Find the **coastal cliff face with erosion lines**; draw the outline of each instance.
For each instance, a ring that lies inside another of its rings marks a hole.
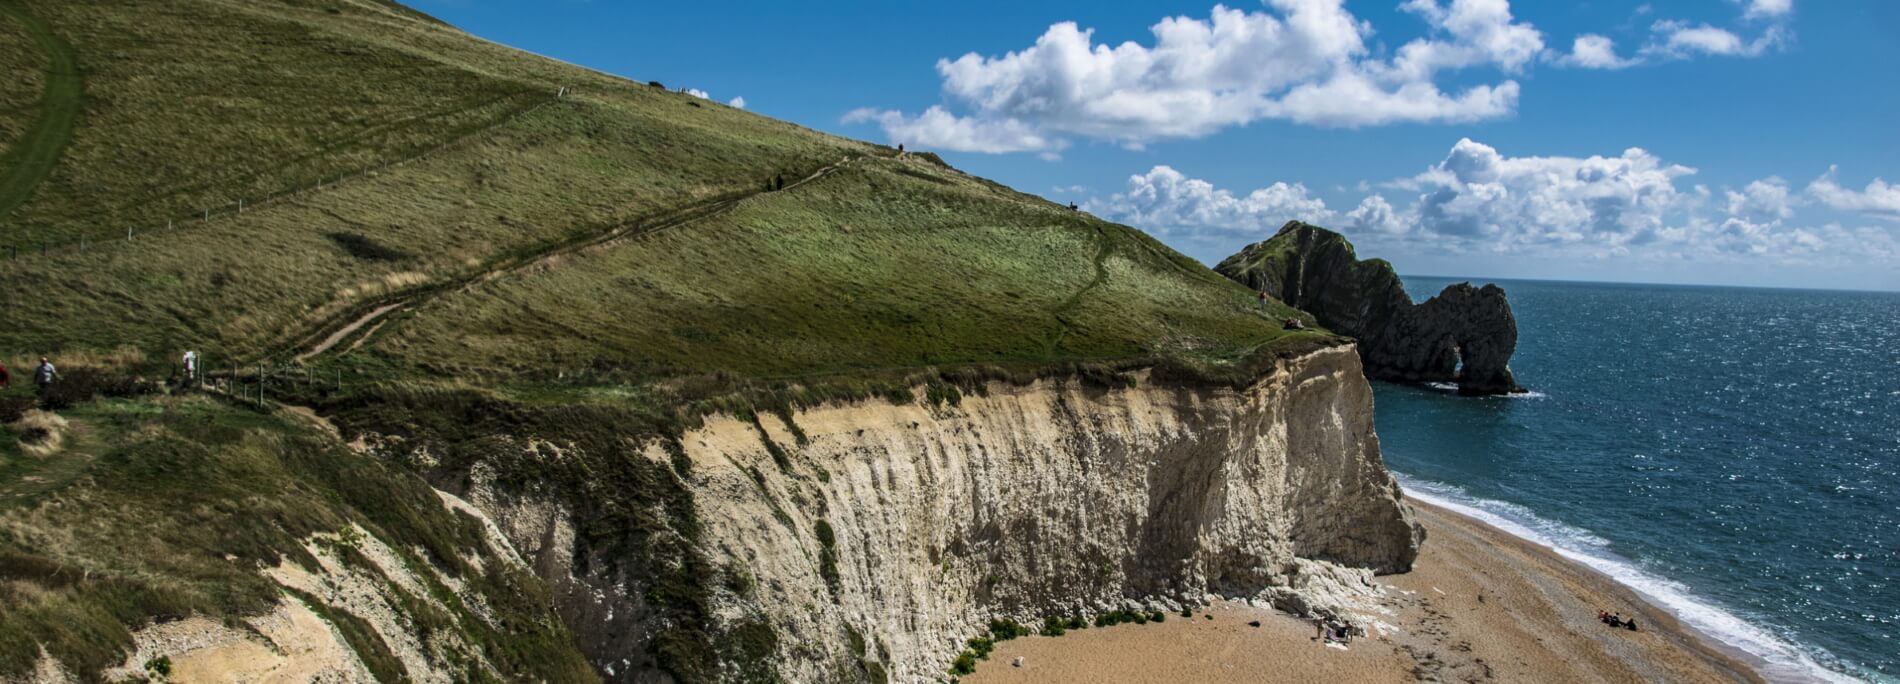
[[[1367,376],[1398,382],[1455,382],[1461,394],[1488,395],[1522,392],[1508,365],[1517,341],[1516,323],[1504,291],[1495,285],[1474,287],[1467,283],[1453,285],[1421,304],[1414,304],[1392,266],[1383,260],[1359,260],[1352,245],[1340,234],[1296,220],[1285,225],[1272,239],[1250,245],[1217,265],[1216,272],[1312,314],[1322,326],[1357,339]]]
[[[657,465],[684,458],[705,567],[720,575],[707,594],[714,634],[750,638],[736,648],[764,658],[725,660],[719,680],[771,674],[789,681],[870,680],[913,681],[940,676],[963,643],[998,617],[1039,625],[1046,616],[1087,616],[1137,605],[1165,609],[1217,595],[1258,599],[1300,612],[1333,614],[1370,587],[1372,574],[1409,570],[1423,537],[1382,459],[1373,426],[1371,392],[1350,347],[1333,346],[1284,359],[1247,388],[1170,386],[1141,373],[1135,387],[1095,388],[1074,379],[1042,379],[1026,385],[998,382],[950,401],[895,404],[879,399],[797,410],[784,417],[714,417],[682,436],[675,451],[653,443],[634,457]],[[546,583],[581,649],[610,681],[655,681],[651,645],[670,628],[651,601],[650,579],[626,574],[627,564],[585,541],[575,502],[500,485],[494,471],[479,466],[443,485],[483,513]],[[571,445],[522,439],[519,448],[551,458],[578,459]],[[379,448],[407,449],[394,439]]]

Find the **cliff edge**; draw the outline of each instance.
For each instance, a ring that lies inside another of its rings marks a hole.
[[[1378,379],[1408,382],[1455,382],[1462,395],[1491,395],[1523,392],[1507,366],[1517,341],[1515,320],[1503,289],[1491,284],[1476,288],[1466,282],[1453,285],[1421,304],[1413,304],[1391,264],[1381,259],[1359,260],[1351,243],[1334,231],[1292,220],[1268,241],[1253,244],[1221,262],[1215,270],[1228,278],[1313,314],[1321,325],[1358,340],[1366,375]]]

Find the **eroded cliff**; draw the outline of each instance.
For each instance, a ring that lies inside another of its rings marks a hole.
[[[1363,584],[1370,573],[1408,570],[1422,536],[1380,456],[1368,386],[1351,347],[1333,347],[1284,360],[1246,388],[1168,386],[1139,376],[1132,387],[1104,389],[1069,380],[987,384],[975,392],[902,403],[872,400],[749,419],[715,416],[671,442],[628,448],[621,466],[679,472],[680,496],[691,499],[690,521],[646,536],[633,553],[691,537],[692,552],[665,563],[704,574],[703,620],[675,612],[680,593],[634,571],[660,558],[629,559],[627,547],[602,544],[592,503],[565,498],[556,488],[509,482],[508,467],[477,464],[448,480],[494,519],[527,561],[554,587],[570,627],[603,674],[618,681],[648,681],[681,668],[675,630],[704,630],[717,663],[699,674],[728,678],[775,674],[789,681],[927,679],[939,676],[965,640],[996,616],[1037,623],[1045,616],[1085,616],[1126,606],[1198,602],[1209,594],[1266,599],[1300,610],[1330,610],[1340,599],[1317,587]],[[530,448],[547,458],[573,461],[582,446],[548,442]],[[624,492],[628,506],[653,493]]]
[[[1314,315],[1320,325],[1358,339],[1366,373],[1374,378],[1407,382],[1455,382],[1462,394],[1502,394],[1523,391],[1508,368],[1517,340],[1516,323],[1504,291],[1495,285],[1454,284],[1422,304],[1414,304],[1391,265],[1381,259],[1359,260],[1352,245],[1341,234],[1293,220],[1268,241],[1255,243],[1221,262],[1215,270],[1231,279]]]

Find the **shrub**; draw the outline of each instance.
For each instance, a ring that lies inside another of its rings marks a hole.
[[[9,424],[18,421],[34,406],[35,402],[31,397],[22,397],[0,397],[0,424]]]
[[[1152,612],[1149,617],[1150,621],[1158,623],[1165,622],[1166,616],[1162,611],[1157,610]]]
[[[967,643],[971,651],[975,653],[978,658],[987,659],[987,656],[994,650],[995,640],[981,636],[970,639]]]
[[[1011,619],[993,619],[990,625],[990,632],[994,638],[998,642],[1031,635],[1035,632]]]
[[[134,397],[152,393],[153,387],[132,377],[110,373],[98,369],[81,367],[61,373],[54,382],[41,393],[41,405],[47,410],[62,410],[101,396],[120,398]]]
[[[1052,616],[1048,616],[1045,620],[1040,632],[1042,636],[1054,637],[1063,635],[1066,631],[1067,619]]]
[[[837,596],[840,590],[840,578],[835,547],[836,539],[834,531],[827,521],[821,520],[816,525],[816,536],[821,545],[820,554],[820,573],[832,595]]]
[[[332,232],[325,235],[352,257],[368,261],[404,261],[414,257],[408,252],[381,244],[370,238],[359,234],[342,232]]]
[[[1187,618],[1191,618],[1193,616],[1193,612],[1191,608],[1184,606],[1180,612],[1181,617]]]
[[[966,676],[974,673],[977,661],[976,655],[971,650],[965,650],[956,657],[950,669],[951,674],[959,676]]]
[[[171,660],[166,656],[160,656],[147,661],[144,666],[146,671],[161,679],[167,678],[172,674],[173,668]]]

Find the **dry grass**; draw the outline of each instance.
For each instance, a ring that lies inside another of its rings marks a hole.
[[[45,458],[59,453],[64,446],[69,423],[66,419],[58,415],[37,409],[26,412],[21,419],[13,424],[12,428],[18,439],[22,453],[37,458]]]

